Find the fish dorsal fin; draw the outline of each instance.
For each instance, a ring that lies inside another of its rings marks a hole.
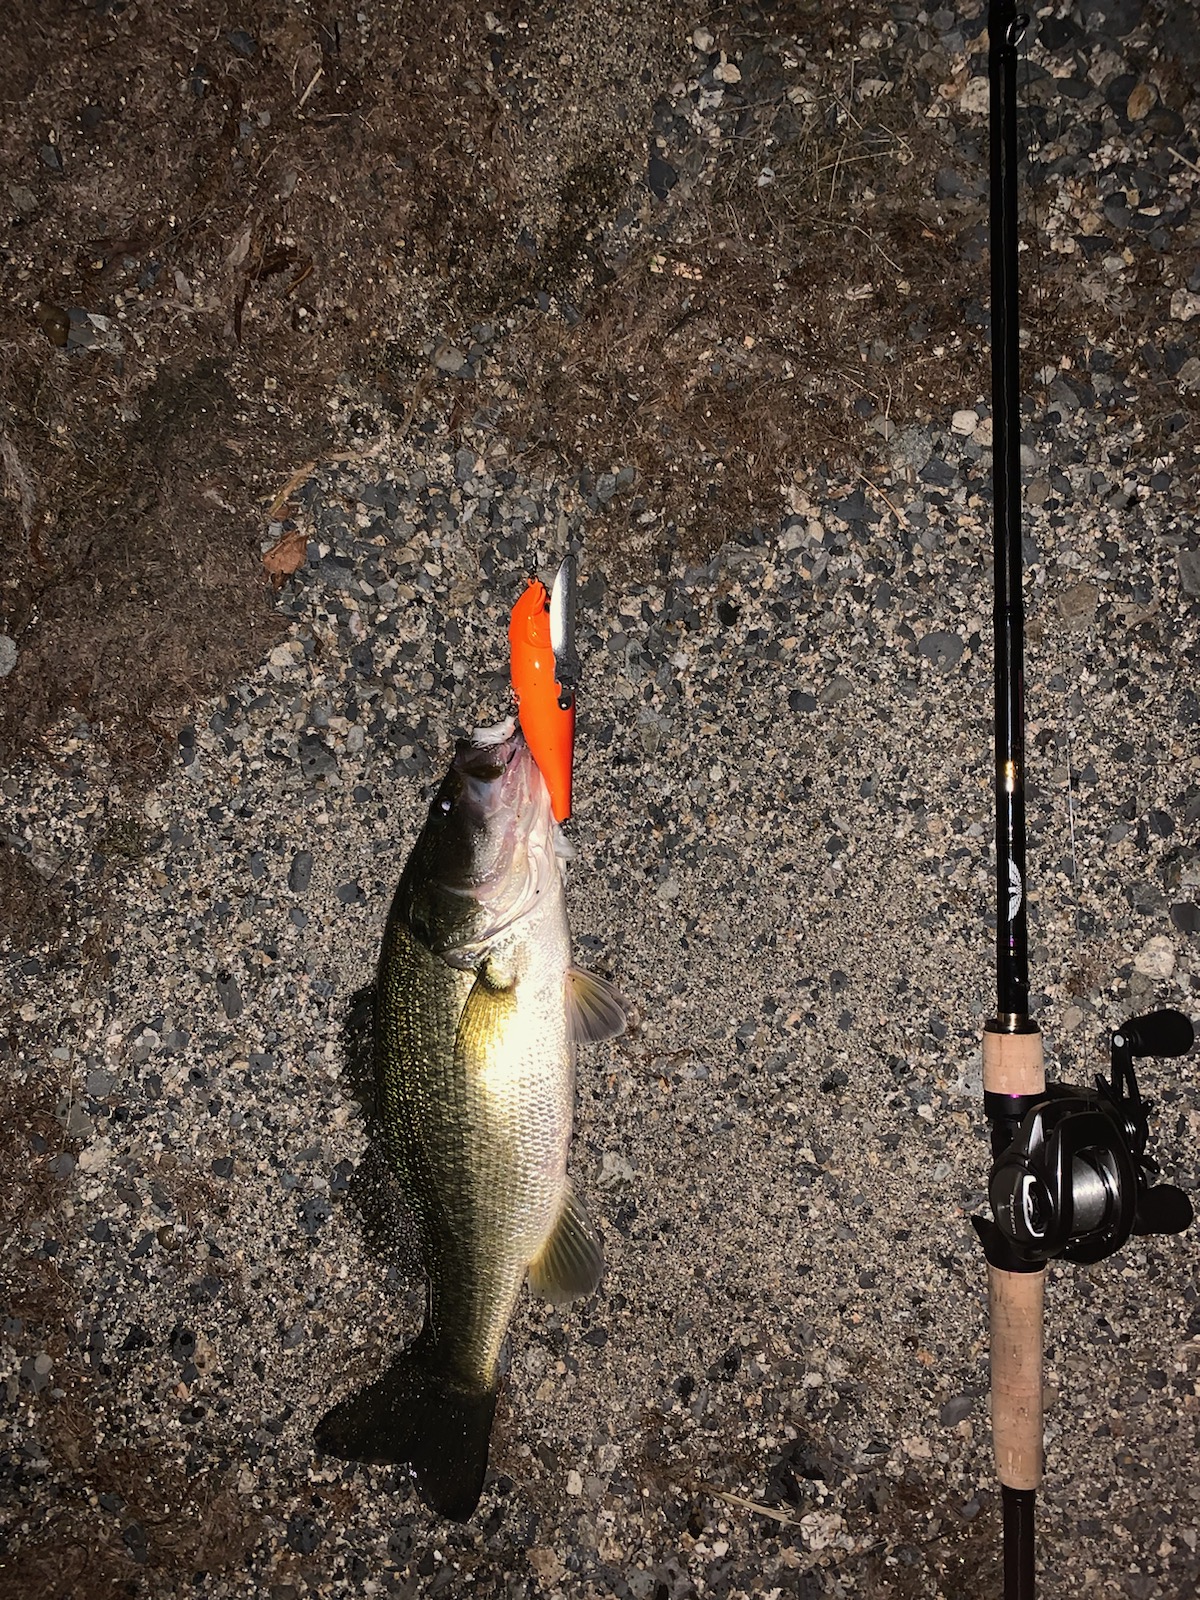
[[[578,1043],[599,1042],[617,1037],[624,1033],[627,1025],[625,1004],[616,988],[606,980],[584,969],[570,968],[567,977],[567,1003],[569,1023],[572,1036]]]
[[[603,1266],[602,1244],[569,1184],[558,1219],[539,1256],[530,1264],[528,1274],[532,1292],[552,1303],[562,1303],[589,1295],[594,1292],[599,1283]]]

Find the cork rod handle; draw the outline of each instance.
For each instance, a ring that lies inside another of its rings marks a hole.
[[[988,1265],[991,1358],[991,1394],[993,1441],[998,1474],[1002,1483],[1013,1489],[1035,1490],[1041,1482],[1043,1457],[1043,1383],[1042,1374],[1044,1271],[1010,1272]],[[983,1045],[984,1089],[992,1094],[1041,1096],[1046,1086],[1041,1034],[986,1032]]]
[[[1024,1273],[1007,1273],[989,1265],[988,1272],[991,1354],[991,1399],[993,1443],[998,1475],[1002,1483],[1013,1489],[1037,1489],[1042,1479],[1043,1441],[1042,1355],[1044,1270]]]

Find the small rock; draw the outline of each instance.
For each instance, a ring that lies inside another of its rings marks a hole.
[[[1180,584],[1184,593],[1193,596],[1200,596],[1200,549],[1181,549],[1177,556],[1177,562]]]
[[[918,648],[921,655],[932,662],[934,666],[944,671],[958,664],[962,657],[965,647],[964,642],[958,634],[944,630],[931,632],[923,636],[919,643]]]
[[[240,1015],[244,1007],[244,1003],[236,977],[226,972],[217,975],[216,983],[217,995],[228,1019],[232,1019]]]
[[[334,753],[318,734],[305,734],[299,738],[299,756],[301,769],[304,776],[309,779],[332,775],[337,772],[337,759]]]
[[[634,1169],[624,1155],[616,1152],[604,1152],[598,1182],[603,1185],[632,1183],[635,1176]]]
[[[1059,599],[1059,608],[1065,627],[1080,630],[1090,627],[1095,620],[1099,597],[1096,585],[1088,580],[1082,580],[1069,587]]]
[[[800,1518],[800,1529],[806,1548],[814,1551],[828,1548],[833,1545],[845,1525],[842,1516],[830,1511],[812,1511]]]
[[[1149,83],[1140,81],[1130,93],[1127,104],[1127,117],[1130,122],[1136,122],[1145,118],[1157,100],[1157,90]]]
[[[943,1403],[939,1410],[939,1421],[944,1426],[951,1427],[966,1419],[970,1415],[974,1405],[974,1401],[970,1395],[960,1395],[952,1398]]]
[[[652,194],[659,200],[665,200],[678,180],[678,171],[655,152],[649,156],[647,183]]]
[[[1134,958],[1134,967],[1136,971],[1155,980],[1164,981],[1172,977],[1175,969],[1176,960],[1173,942],[1165,935],[1157,935],[1148,940]]]
[[[951,428],[954,433],[961,436],[968,436],[973,434],[979,423],[979,415],[974,409],[965,408],[955,411],[951,420]]]
[[[959,96],[958,105],[962,111],[971,115],[986,115],[989,109],[990,90],[987,75],[977,75],[970,79]]]
[[[78,1164],[81,1171],[87,1173],[99,1173],[107,1167],[113,1153],[111,1141],[102,1138],[85,1148],[79,1155]]]
[[[295,853],[289,869],[288,886],[293,893],[306,893],[310,885],[314,861],[313,852],[305,850]]]
[[[0,678],[6,677],[16,665],[18,654],[16,643],[11,637],[5,634],[0,634]]]
[[[440,371],[449,375],[458,375],[467,365],[467,358],[462,352],[452,345],[443,345],[435,353],[433,359],[434,366]]]

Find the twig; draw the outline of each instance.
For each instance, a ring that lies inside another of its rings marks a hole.
[[[314,74],[300,98],[296,110],[300,111],[315,88],[318,82],[323,75],[323,66],[318,66]]]
[[[768,1518],[783,1525],[800,1526],[799,1519],[759,1502],[725,1491],[706,1481],[697,1482],[698,1490],[730,1504]]]
[[[32,479],[22,463],[15,447],[6,434],[0,433],[0,459],[17,493],[21,517],[27,536],[31,529],[33,513],[37,504],[37,496]]]
[[[734,1506],[768,1518],[782,1525],[802,1527],[801,1520],[761,1503],[724,1491],[705,1481],[700,1481],[695,1485],[698,1490]],[[800,1564],[798,1570],[806,1571],[822,1565],[840,1565],[848,1560],[861,1558],[884,1546],[886,1542],[880,1539],[861,1546],[839,1549],[832,1546],[810,1553],[806,1561]]]
[[[870,491],[881,499],[891,511],[903,529],[908,530],[909,526],[907,519],[902,509],[895,505],[888,495],[865,475],[860,473],[859,477],[861,481]]]
[[[363,462],[373,459],[379,454],[382,446],[379,441],[363,450],[333,453],[307,462],[295,471],[280,490],[268,509],[267,516],[269,521],[277,520],[295,490],[311,476],[319,467],[343,465],[352,462]]]
[[[269,509],[267,521],[277,520],[293,493],[311,474],[317,466],[317,460],[313,459],[307,462],[295,471],[277,494]]]

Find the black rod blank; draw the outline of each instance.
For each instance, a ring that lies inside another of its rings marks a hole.
[[[1020,350],[1019,335],[1016,83],[1019,44],[1027,24],[1011,0],[993,0],[989,10],[989,64],[991,144],[990,229],[995,572],[995,777],[996,811],[997,1019],[1002,1028],[1018,1029],[1029,1013],[1028,945],[1025,892],[1026,848],[1024,777],[1024,612],[1022,586],[1020,447]]]
[[[1017,1489],[1002,1484],[1002,1506],[1005,1596],[1017,1597],[1021,1600],[1035,1595],[1035,1517],[1036,1491]]]

